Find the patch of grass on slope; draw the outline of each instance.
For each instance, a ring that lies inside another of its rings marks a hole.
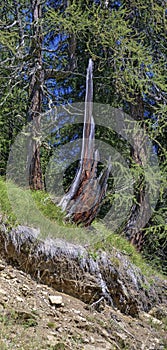
[[[0,211],[1,215],[5,214],[5,215],[8,219],[9,223],[13,224],[16,220],[16,215],[13,213],[11,203],[8,196],[8,193],[6,184],[2,177],[0,177]]]
[[[3,216],[3,213],[11,224],[15,221],[20,224],[28,224],[32,221],[34,221],[34,224],[40,222],[40,212],[47,218],[51,220],[59,222],[59,224],[63,224],[63,218],[64,216],[62,212],[53,202],[48,194],[44,191],[33,191],[27,190],[20,188],[11,182],[7,182],[0,176],[0,211]],[[27,219],[30,217],[30,220]]]
[[[139,252],[137,252],[134,246],[126,240],[126,238],[116,233],[112,233],[111,231],[107,229],[103,223],[98,221],[95,221],[93,225],[96,230],[98,231],[102,231],[104,235],[105,239],[96,243],[94,247],[94,252],[95,252],[99,249],[106,250],[104,251],[112,252],[114,248],[119,249],[118,250],[127,255],[132,263],[138,267],[139,267],[143,274],[149,277],[154,276],[152,275],[157,275],[161,278],[165,278],[165,277],[161,272],[161,270],[157,271],[150,261],[146,260]]]
[[[123,237],[120,235],[113,233],[105,227],[105,225],[100,222],[95,221],[93,224],[94,229],[93,232],[80,227],[78,228],[74,225],[64,223],[64,215],[60,209],[60,208],[55,205],[46,191],[32,191],[23,189],[18,187],[12,183],[6,183],[0,176],[0,212],[5,218],[10,225],[18,224],[27,225],[40,228],[42,238],[48,237],[48,232],[52,238],[59,238],[66,239],[74,243],[83,243],[88,242],[87,246],[93,257],[96,256],[96,252],[100,249],[110,252],[115,248],[128,255],[132,263],[133,263],[141,269],[143,273],[147,275],[152,274],[157,274],[157,272],[150,267],[140,254],[136,252],[135,248]],[[92,234],[92,240],[90,239]]]
[[[67,239],[72,242],[79,243],[81,242],[81,237],[85,238],[85,230],[82,229],[70,224],[71,223],[65,223],[64,218],[64,214],[59,207],[54,204],[48,193],[44,191],[33,191],[24,189],[17,186],[11,182],[6,182],[0,177],[0,212],[3,216],[6,223],[10,225],[18,224],[25,225],[40,229],[40,234],[39,238],[44,239],[49,236],[49,237],[54,238]]]
[[[63,224],[64,215],[60,208],[54,204],[49,195],[44,191],[31,191],[32,198],[34,199],[36,204],[39,209],[47,218],[51,220],[56,221],[61,225]]]

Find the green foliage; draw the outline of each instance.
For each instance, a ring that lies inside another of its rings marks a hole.
[[[161,216],[156,215],[152,221],[149,226],[144,229],[145,237],[145,243],[143,251],[143,255],[148,259],[151,260],[152,265],[158,270],[161,271],[166,274],[167,272],[167,225],[165,222],[161,223],[159,223],[163,221],[163,216],[159,215]],[[158,219],[158,223],[156,223],[157,218]]]
[[[56,33],[60,31],[65,33],[68,37],[72,32],[76,37],[78,42],[82,42],[85,46],[83,49],[87,55],[91,56],[96,62],[98,72],[103,73],[107,68],[107,78],[113,79],[116,85],[116,92],[129,101],[134,100],[135,91],[142,91],[148,93],[152,82],[147,74],[150,66],[154,73],[154,79],[157,86],[165,88],[165,81],[164,76],[159,68],[159,64],[154,62],[152,53],[148,44],[146,30],[146,23],[143,31],[141,31],[141,27],[135,28],[134,20],[131,24],[130,8],[125,6],[117,10],[108,11],[100,6],[93,5],[91,6],[83,6],[83,1],[77,2],[73,1],[63,12],[61,10],[56,12],[51,8],[48,10],[46,18],[50,24],[51,27]],[[165,61],[161,57],[161,67],[164,67]],[[149,11],[148,6],[144,6],[145,10]],[[159,8],[164,14],[164,9]],[[138,7],[142,8],[143,4]]]

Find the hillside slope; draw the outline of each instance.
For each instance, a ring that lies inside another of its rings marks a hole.
[[[89,230],[78,229],[77,231],[63,223],[63,215],[45,193],[39,192],[32,193],[43,215],[42,217],[29,203],[29,193],[12,185],[14,192],[18,194],[19,208],[26,210],[27,219],[34,220],[36,226],[25,224],[20,212],[20,223],[13,213],[5,183],[0,181],[1,212],[0,217],[0,349],[4,350],[13,349],[25,350],[38,349],[71,350],[76,349],[95,350],[106,349],[167,350],[167,281],[163,275],[159,275],[124,238],[109,231],[98,222]],[[84,245],[80,243],[82,235],[85,239],[92,234],[100,238],[94,245],[90,244]],[[54,240],[50,234],[56,233],[54,227],[59,227],[59,234]],[[42,228],[46,237],[39,234]],[[55,304],[53,300],[55,296],[59,296]],[[71,230],[75,232],[70,241]],[[59,225],[55,226],[54,222],[58,221]],[[65,232],[68,239],[63,238]],[[46,225],[47,217],[50,224]]]
[[[83,350],[120,349],[153,350],[167,349],[167,338],[166,334],[167,326],[167,306],[163,305],[156,306],[148,313],[141,311],[137,317],[126,315],[108,305],[104,301],[100,306],[99,311],[95,310],[93,307],[89,309],[88,305],[77,299],[59,292],[52,288],[37,282],[31,278],[32,277],[8,264],[1,258],[0,266],[0,349],[6,350],[10,349],[29,350],[44,350],[48,349],[61,350]],[[51,305],[49,296],[62,296],[62,302],[59,306]]]

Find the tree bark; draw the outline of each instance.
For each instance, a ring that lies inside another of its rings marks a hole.
[[[28,121],[32,123],[32,133],[29,142],[28,158],[29,176],[29,182],[30,188],[35,190],[39,190],[43,189],[42,174],[40,160],[40,125],[41,121],[42,99],[42,87],[44,80],[44,74],[42,70],[42,36],[40,20],[41,20],[41,5],[40,0],[32,0],[32,12],[33,18],[32,20],[33,26],[31,54],[33,58],[34,63],[34,67],[33,72],[31,78],[29,90],[29,106]]]
[[[75,178],[71,186],[69,191],[65,194],[60,203],[61,208],[67,211],[67,218],[74,222],[78,224],[82,224],[86,226],[90,225],[100,208],[103,199],[106,193],[107,183],[111,167],[110,163],[108,168],[97,177],[97,166],[100,159],[98,150],[95,150],[95,126],[94,119],[92,114],[93,110],[93,64],[90,58],[87,71],[86,86],[85,108],[83,134],[80,166],[78,170]]]
[[[136,184],[136,189],[135,193],[136,201],[133,206],[131,212],[130,216],[126,224],[124,231],[126,236],[131,243],[141,252],[144,241],[144,234],[142,228],[142,224],[147,222],[150,212],[149,195],[146,188],[144,179],[144,175],[139,175]],[[135,137],[134,144],[135,142],[135,147],[131,149],[131,157],[135,164],[142,168],[144,164],[146,157],[146,151],[145,147],[146,143],[144,141],[144,129],[142,136],[141,133],[137,133]],[[131,104],[131,115],[134,120],[142,122],[144,118],[144,105],[142,97],[139,93],[136,99],[136,104]]]

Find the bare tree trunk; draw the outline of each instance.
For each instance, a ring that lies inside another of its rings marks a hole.
[[[97,166],[100,159],[98,150],[95,150],[94,139],[95,141],[95,126],[94,119],[92,114],[93,108],[93,64],[90,58],[89,65],[87,70],[86,87],[85,108],[83,134],[80,166],[77,173],[75,178],[69,190],[62,199],[60,203],[61,208],[67,211],[67,218],[78,224],[82,224],[86,226],[90,225],[99,210],[102,200],[105,195],[107,186],[107,182],[109,175],[111,166],[109,164],[108,168],[97,177]]]
[[[39,190],[43,189],[42,174],[40,162],[40,127],[41,119],[42,97],[42,87],[44,80],[44,75],[42,69],[42,36],[40,20],[41,20],[41,5],[40,0],[32,0],[32,8],[33,20],[32,18],[33,26],[33,34],[31,52],[34,64],[33,71],[31,78],[29,92],[29,102],[30,100],[29,109],[29,120],[32,124],[32,133],[30,142],[29,147],[29,151],[28,157],[31,158],[28,163],[29,169],[29,184],[31,189]]]
[[[135,197],[136,195],[136,203],[133,205],[129,219],[124,230],[126,236],[131,243],[136,246],[139,251],[141,251],[144,241],[144,235],[142,229],[143,223],[147,223],[147,217],[149,218],[150,211],[149,196],[145,183],[144,179],[144,175],[139,175],[139,178],[137,179]],[[146,158],[146,150],[145,148],[146,144],[143,139],[144,131],[142,136],[139,132],[135,137],[135,145],[134,149],[132,148],[131,154],[132,158],[136,165],[143,166]],[[131,106],[131,116],[137,121],[142,121],[144,117],[144,105],[143,100],[141,95],[137,95],[136,104]]]

